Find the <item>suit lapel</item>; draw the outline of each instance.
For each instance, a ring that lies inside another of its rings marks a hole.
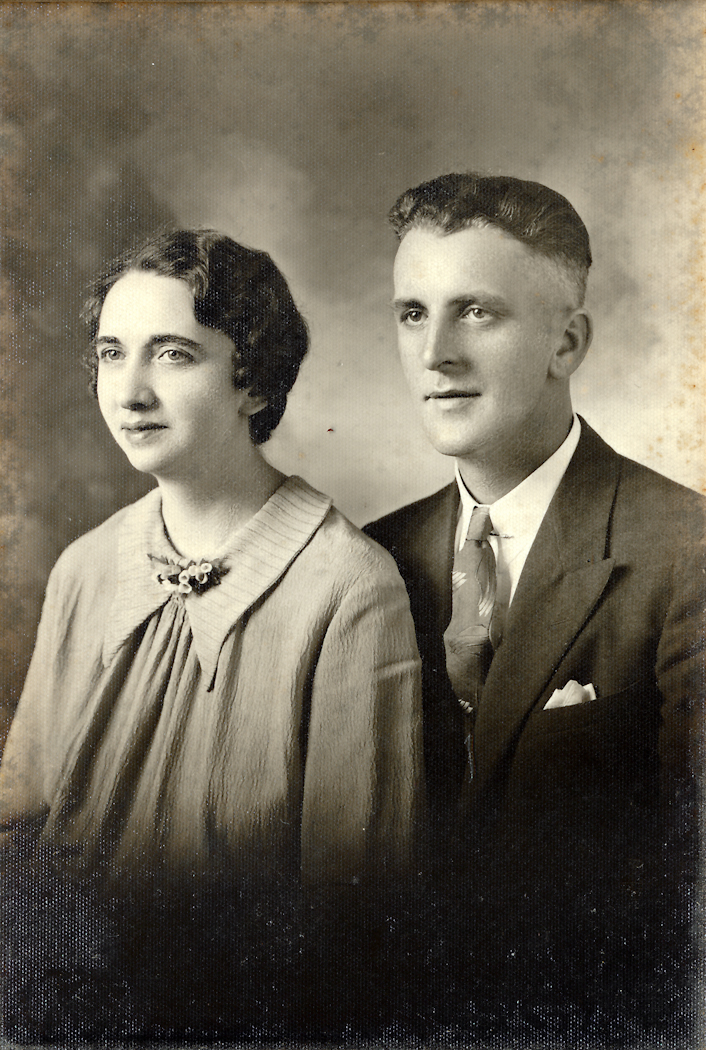
[[[458,487],[455,482],[422,504],[409,516],[407,536],[404,543],[406,565],[403,571],[409,585],[410,599],[422,663],[424,746],[427,789],[434,820],[448,821],[455,810],[467,761],[463,738],[462,714],[447,676],[443,634],[451,617],[451,579],[459,499]]]
[[[409,589],[417,631],[429,639],[439,639],[449,622],[451,615],[451,576],[459,499],[458,486],[453,482],[435,494],[413,506],[407,520],[393,540],[386,536],[383,528],[372,529],[372,535],[386,546],[396,558]]]
[[[478,792],[517,737],[528,714],[542,694],[604,590],[613,568],[613,559],[606,556],[609,525],[619,474],[619,458],[582,420],[582,435],[577,450],[546,514],[526,562],[508,616],[503,641],[495,655],[487,679],[476,723],[478,767],[473,789]]]
[[[460,498],[457,484],[454,482],[443,490],[434,516],[429,523],[431,527],[425,539],[425,555],[427,562],[429,575],[429,585],[427,593],[437,594],[440,598],[438,606],[435,611],[436,629],[442,636],[450,620],[452,609],[452,597],[450,584],[452,572],[456,531]]]

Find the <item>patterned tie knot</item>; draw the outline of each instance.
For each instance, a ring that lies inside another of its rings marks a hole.
[[[490,510],[488,506],[476,505],[473,510],[466,537],[466,542],[473,541],[481,546],[488,539],[493,527],[490,515]]]

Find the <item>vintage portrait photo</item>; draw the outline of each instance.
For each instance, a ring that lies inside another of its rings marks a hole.
[[[704,737],[706,562],[703,0],[345,0],[77,3],[0,2],[0,1046],[4,1047],[244,1047],[409,1050],[695,1050],[704,1045]]]

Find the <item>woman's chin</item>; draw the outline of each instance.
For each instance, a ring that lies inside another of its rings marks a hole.
[[[162,457],[147,454],[145,451],[137,451],[133,448],[128,448],[122,447],[128,461],[133,468],[139,472],[154,475],[162,473],[161,468],[167,469]]]

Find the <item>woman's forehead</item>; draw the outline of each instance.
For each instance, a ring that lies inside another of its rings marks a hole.
[[[128,271],[117,280],[107,293],[99,316],[98,335],[118,335],[120,331],[163,333],[167,324],[166,331],[183,330],[186,335],[189,328],[193,331],[202,327],[195,318],[193,294],[188,284],[182,280],[145,271]]]

